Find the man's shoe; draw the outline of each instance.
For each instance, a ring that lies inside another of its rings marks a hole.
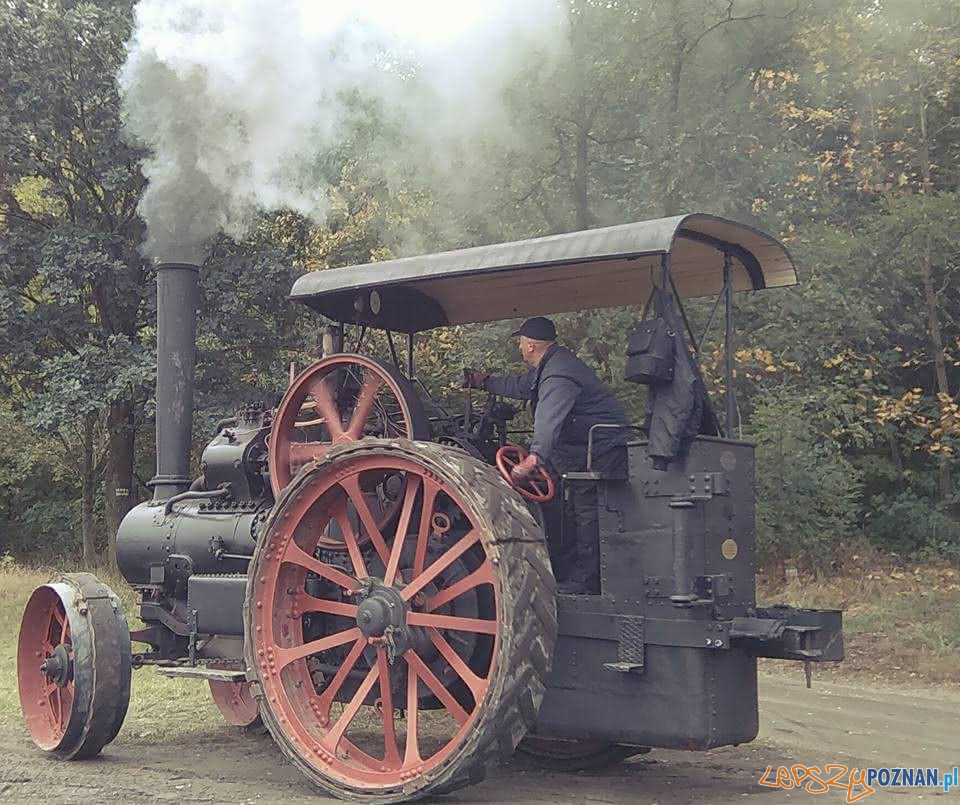
[[[599,590],[593,589],[584,582],[575,580],[560,581],[557,585],[557,590],[560,594],[569,595],[594,595],[599,594]]]

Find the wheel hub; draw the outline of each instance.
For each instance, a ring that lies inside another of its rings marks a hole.
[[[385,584],[379,580],[370,578],[366,580],[366,589],[361,591],[362,599],[357,608],[356,622],[359,629],[370,644],[385,643],[391,658],[401,655],[410,646],[410,634],[406,622],[408,607],[398,590]]]
[[[69,656],[70,645],[61,643],[57,645],[53,652],[42,664],[40,670],[53,682],[59,687],[65,687],[72,679],[72,663]]]

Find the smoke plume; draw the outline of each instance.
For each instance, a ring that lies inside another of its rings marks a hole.
[[[345,95],[355,91],[382,104],[387,111],[406,121],[422,145],[415,153],[431,153],[431,141],[453,140],[482,126],[503,126],[500,94],[514,62],[532,49],[554,54],[562,37],[563,5],[555,0],[490,0],[465,4],[442,0],[353,0],[141,0],[135,10],[135,28],[120,77],[126,126],[131,136],[150,149],[143,169],[149,182],[139,209],[148,225],[145,253],[163,259],[200,261],[207,242],[220,232],[241,238],[258,211],[288,208],[322,222],[328,206],[327,192],[312,168],[319,153],[336,142],[346,116]]]

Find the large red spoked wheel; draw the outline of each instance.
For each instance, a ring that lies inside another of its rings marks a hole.
[[[539,466],[528,476],[522,480],[515,480],[511,474],[513,469],[527,458],[529,454],[521,447],[514,445],[505,445],[496,452],[496,464],[502,477],[525,499],[538,503],[546,503],[553,499],[555,492],[555,483],[551,475],[543,466]]]
[[[279,407],[271,430],[269,450],[269,466],[274,494],[278,496],[300,468],[310,461],[322,457],[333,445],[357,440],[365,436],[396,437],[411,439],[430,439],[428,417],[411,382],[392,367],[376,359],[354,354],[337,354],[319,361],[300,374],[289,387]]]
[[[459,451],[435,444],[372,439],[332,449],[321,461],[304,468],[279,498],[250,565],[245,612],[247,674],[268,728],[284,752],[318,785],[337,796],[372,802],[397,802],[457,788],[482,779],[486,763],[509,755],[534,722],[544,689],[556,633],[554,585],[542,532],[522,502],[501,483],[494,469]],[[365,502],[363,491],[388,474],[402,477],[402,506],[396,526],[383,533]],[[322,548],[324,527],[337,518],[346,543],[340,552]],[[351,500],[360,518],[356,529],[342,516],[344,499]]]
[[[42,749],[67,759],[80,759],[94,756],[117,735],[126,714],[130,694],[131,658],[129,632],[119,599],[110,589],[88,573],[63,574],[35,590],[26,604],[19,635],[17,666],[21,707],[30,737]]]

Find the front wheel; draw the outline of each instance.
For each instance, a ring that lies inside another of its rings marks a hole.
[[[250,565],[245,613],[247,675],[265,723],[282,750],[317,785],[339,797],[376,803],[398,802],[455,789],[482,779],[488,763],[509,756],[536,718],[545,687],[557,629],[554,585],[542,532],[519,499],[488,466],[459,451],[431,443],[370,439],[332,449],[323,459],[306,466],[286,488],[274,508]],[[365,490],[379,486],[396,489],[401,513],[388,534],[366,504]],[[321,539],[332,519],[343,535],[342,550],[331,550]]]
[[[125,717],[130,696],[131,652],[129,632],[119,598],[91,573],[62,574],[34,590],[25,608],[19,633],[17,666],[20,702],[28,733],[39,748],[65,759],[81,759],[95,756],[116,737]]]

